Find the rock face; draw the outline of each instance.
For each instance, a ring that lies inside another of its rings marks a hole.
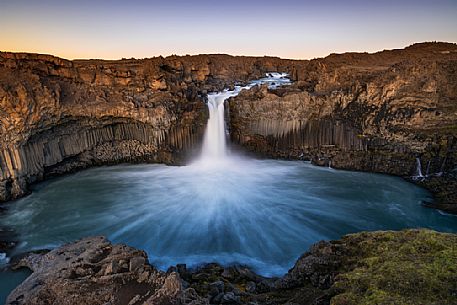
[[[457,144],[457,45],[444,43],[422,43],[400,50],[385,51],[373,54],[359,53],[333,54],[325,58],[308,61],[283,60],[278,58],[233,57],[226,55],[206,55],[113,61],[93,60],[70,61],[46,55],[0,52],[0,202],[17,198],[27,193],[30,184],[48,177],[94,165],[124,162],[149,162],[180,163],[201,141],[207,120],[207,109],[204,103],[206,93],[263,76],[268,71],[288,72],[294,82],[292,86],[275,90],[256,88],[240,94],[229,102],[230,131],[232,140],[263,156],[297,159],[310,159],[316,164],[348,169],[387,173],[408,177],[417,176],[419,163],[422,168],[422,176],[434,177],[419,182],[435,193],[438,201],[430,205],[451,212],[457,212],[456,176]]]
[[[46,55],[0,52],[0,202],[20,197],[27,192],[27,186],[48,176],[63,173],[93,165],[126,162],[154,162],[177,163],[200,141],[207,121],[207,109],[204,103],[205,94],[209,91],[216,90],[262,76],[265,72],[275,70],[290,70],[294,61],[271,58],[235,57],[224,55],[211,55],[159,58],[139,60],[104,61],[100,60],[70,61]]]
[[[437,194],[439,201],[433,205],[448,211],[457,212],[457,75],[457,44],[430,43],[414,45],[403,50],[385,51],[373,54],[353,54],[331,55],[327,58],[310,61],[300,72],[292,86],[271,91],[264,87],[244,92],[228,101],[231,137],[233,141],[257,153],[268,157],[312,160],[316,164],[346,169],[386,173],[407,177],[418,176],[419,164],[422,176],[429,176],[419,182]]]
[[[224,267],[212,263],[190,271],[184,264],[171,268],[166,272],[158,271],[147,263],[147,258],[144,252],[122,245],[113,245],[102,237],[87,238],[51,251],[46,254],[31,254],[20,261],[17,267],[25,266],[33,270],[32,274],[8,296],[7,304],[201,304],[347,304],[457,304],[457,281],[455,269],[457,236],[426,230],[406,230],[398,232],[373,232],[348,235],[336,241],[318,243],[300,257],[288,273],[281,278],[264,278],[241,266]]]
[[[17,267],[26,266],[33,271],[32,275],[12,292],[7,300],[7,304],[140,304],[181,304],[180,300],[192,291],[184,291],[179,276],[175,273],[166,274],[155,269],[148,264],[146,254],[142,251],[131,248],[124,245],[113,245],[103,237],[94,237],[81,240],[54,250],[46,254],[32,254],[20,261]]]

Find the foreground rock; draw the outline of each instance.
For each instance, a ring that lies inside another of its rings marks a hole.
[[[20,261],[16,267],[26,266],[33,271],[32,275],[11,293],[7,301],[8,304],[162,304],[180,304],[188,291],[183,290],[179,276],[175,273],[164,274],[148,264],[146,254],[142,251],[123,245],[113,245],[103,237],[91,237],[61,247],[45,254],[31,254]]]
[[[427,230],[406,230],[399,232],[376,232],[348,235],[337,241],[318,243],[300,257],[293,268],[283,277],[278,279],[264,278],[241,266],[225,267],[215,264],[209,264],[190,271],[183,264],[172,268],[167,272],[162,272],[149,265],[145,252],[122,245],[112,245],[103,237],[88,238],[64,246],[45,254],[32,254],[23,259],[18,266],[27,266],[35,272],[9,295],[7,304],[241,304],[331,304],[335,305],[352,304],[457,304],[457,273],[455,268],[457,261],[457,235],[440,233]]]

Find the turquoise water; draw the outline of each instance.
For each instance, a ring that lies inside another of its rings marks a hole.
[[[0,304],[4,304],[8,295],[11,291],[31,274],[30,270],[23,268],[25,269],[17,270],[18,271],[4,270],[0,269]]]
[[[182,168],[162,165],[127,165],[94,168],[37,185],[32,194],[11,204],[9,210],[0,217],[0,224],[14,229],[20,238],[16,253],[46,248],[52,248],[85,236],[103,234],[114,242],[124,243],[144,250],[148,253],[151,263],[163,269],[178,263],[185,263],[191,266],[206,262],[218,262],[224,264],[238,263],[247,265],[264,276],[276,276],[284,274],[310,245],[320,240],[338,239],[344,234],[366,230],[381,230],[424,227],[447,232],[457,232],[457,218],[420,206],[421,200],[430,200],[429,193],[399,178],[377,174],[334,170],[298,162],[271,160],[248,160],[240,158],[229,158],[218,164],[200,162]],[[25,276],[16,276],[16,283],[10,274],[0,273],[0,290],[3,296]]]

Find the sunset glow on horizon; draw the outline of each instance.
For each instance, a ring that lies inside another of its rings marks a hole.
[[[67,3],[58,1],[0,0],[0,51],[28,52],[50,54],[70,59],[81,58],[97,58],[112,59],[194,54],[221,53],[234,55],[277,56],[285,58],[306,59],[325,56],[331,53],[340,53],[352,51],[373,52],[385,49],[402,48],[415,42],[434,41],[457,42],[457,1],[448,0],[426,1],[364,1],[356,0],[346,1],[328,0],[315,2],[294,0],[274,1],[269,0],[244,2],[240,0],[219,2],[206,0],[193,2],[180,0],[162,1],[90,1],[84,0]]]

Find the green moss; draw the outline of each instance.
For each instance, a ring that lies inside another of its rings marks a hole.
[[[356,234],[345,237],[343,241],[348,247],[347,261],[343,264],[345,269],[338,275],[334,286],[339,293],[331,301],[331,305],[368,304],[441,304],[457,304],[457,235],[441,233],[428,230],[408,230],[397,232],[377,232]]]

